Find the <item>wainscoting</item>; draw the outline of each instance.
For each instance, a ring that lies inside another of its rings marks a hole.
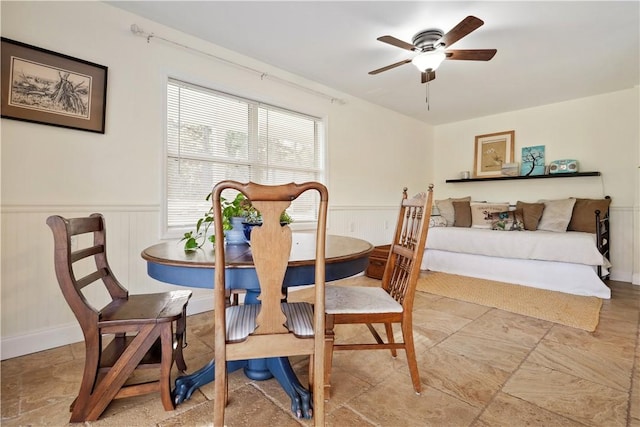
[[[131,293],[154,292],[175,288],[171,285],[160,283],[147,276],[145,263],[140,256],[142,249],[160,241],[161,208],[155,205],[135,206],[2,206],[1,218],[1,352],[2,360],[83,340],[81,332],[58,287],[53,266],[53,240],[45,219],[52,214],[59,214],[67,217],[82,216],[98,211],[105,215],[108,229],[108,254],[110,263],[117,276]],[[331,207],[329,214],[329,233],[363,238],[375,245],[385,244],[391,241],[397,216],[397,206]],[[617,207],[611,209],[612,239],[612,279],[627,282],[637,281],[638,271],[634,272],[633,250],[634,246],[634,212],[633,208]],[[196,289],[189,305],[189,315],[213,309],[213,303],[210,290]]]
[[[39,207],[2,207],[2,273],[1,299],[2,327],[2,360],[12,357],[83,340],[81,331],[58,286],[53,263],[53,237],[45,221],[49,215],[58,214],[67,217],[84,216],[94,212],[100,212],[105,216],[108,231],[107,236],[108,257],[116,276],[131,293],[156,292],[172,287],[149,278],[146,273],[146,265],[140,256],[141,249],[159,241],[159,206],[45,206]],[[199,312],[213,308],[213,304],[205,289],[194,293],[192,312]],[[97,301],[106,300],[106,295],[92,295]]]

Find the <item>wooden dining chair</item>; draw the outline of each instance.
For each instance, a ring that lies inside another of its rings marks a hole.
[[[182,352],[186,325],[186,308],[191,295],[189,289],[158,293],[130,295],[115,277],[107,261],[105,220],[101,214],[93,214],[88,217],[66,219],[60,216],[51,216],[46,220],[54,235],[54,260],[57,279],[63,295],[78,321],[84,335],[85,349],[85,365],[78,395],[71,405],[71,422],[96,421],[113,399],[134,396],[159,391],[164,409],[168,411],[174,409],[170,386],[170,374],[174,360],[181,371],[186,371],[186,366]],[[144,368],[154,368],[159,371],[156,381],[124,385],[135,371]],[[95,308],[96,302],[101,302],[102,308]],[[80,236],[89,233],[94,236]]]
[[[215,348],[215,385],[214,426],[224,426],[225,408],[228,402],[227,361],[257,358],[288,357],[298,355],[310,355],[309,370],[309,380],[313,395],[313,418],[316,426],[324,426],[324,296],[326,224],[328,193],[325,186],[316,182],[270,186],[232,181],[222,181],[213,188],[214,223],[216,236],[223,236],[221,204],[221,193],[227,189],[237,190],[245,195],[263,216],[262,226],[253,228],[251,235],[251,251],[260,289],[259,304],[243,304],[227,306],[225,295],[225,269],[216,267],[225,265],[225,239],[215,238],[215,284],[214,288]],[[292,247],[292,232],[289,226],[280,224],[280,214],[301,194],[314,190],[319,193],[315,253],[315,292],[314,305],[306,302],[290,303],[284,302],[283,285]],[[252,402],[242,402],[244,406]]]
[[[331,285],[326,286],[325,396],[328,400],[330,393],[330,378],[333,352],[337,350],[357,350],[390,349],[393,357],[397,356],[396,349],[405,349],[414,390],[421,393],[421,387],[413,338],[412,314],[415,292],[426,242],[433,198],[433,185],[429,185],[428,191],[407,199],[407,188],[404,189],[394,237],[392,242],[381,282],[379,287]],[[375,339],[375,343],[337,343],[333,326],[338,324],[365,324]],[[402,342],[394,342],[393,323],[399,323],[403,338]],[[384,324],[387,337],[386,343],[379,335],[373,324]]]

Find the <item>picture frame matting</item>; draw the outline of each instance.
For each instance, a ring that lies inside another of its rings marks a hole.
[[[484,178],[501,176],[503,163],[512,163],[514,159],[515,130],[500,132],[475,136],[474,171],[474,178]]]

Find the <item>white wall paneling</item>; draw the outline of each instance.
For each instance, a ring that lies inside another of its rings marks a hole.
[[[633,283],[637,285],[640,284],[639,278],[634,275],[634,269],[638,267],[637,263],[640,262],[640,253],[638,253],[636,247],[638,236],[628,231],[634,230],[634,218],[638,213],[638,208],[628,207],[614,207],[610,208],[611,245],[611,279],[616,280]]]
[[[159,241],[158,236],[160,212],[158,206],[4,206],[1,213],[2,240],[1,244],[2,260],[0,306],[2,315],[0,356],[2,360],[83,340],[81,331],[58,286],[53,263],[53,235],[46,223],[46,218],[53,214],[69,217],[85,216],[98,211],[105,216],[107,231],[107,256],[116,276],[131,293],[159,292],[177,287],[156,281],[147,275],[146,264],[140,254],[143,249]],[[344,207],[331,209],[329,215],[330,233],[366,239],[376,245],[391,242],[399,207],[373,207]],[[193,314],[213,309],[212,293],[206,289],[193,289],[194,294],[188,306],[188,313]]]
[[[1,297],[2,329],[1,360],[83,340],[81,332],[59,289],[53,266],[53,238],[45,222],[47,217],[53,213],[67,217],[82,216],[95,212],[102,212],[106,217],[108,255],[111,266],[119,279],[132,293],[155,292],[177,288],[148,278],[146,264],[139,254],[144,248],[158,242],[157,236],[159,212],[157,208],[92,206],[88,207],[23,207],[5,208],[2,212],[2,248],[3,260]],[[388,244],[392,239],[398,212],[398,206],[373,206],[365,207],[346,206],[329,209],[329,233],[362,238],[376,245]],[[633,224],[633,208],[612,209],[612,234],[619,236],[612,240],[612,279],[631,282],[633,261],[628,249],[633,237],[624,231]],[[213,306],[212,292],[205,289],[193,289],[194,295],[188,306],[190,314],[211,310]]]
[[[400,205],[392,207],[341,207],[330,209],[329,214],[328,229],[329,234],[341,235],[359,238],[367,240],[375,246],[379,245],[383,245],[391,243],[395,229]],[[400,195],[397,200],[400,201]]]
[[[84,216],[94,212],[101,212],[105,216],[107,229],[107,253],[110,264],[119,280],[132,293],[157,292],[176,287],[153,280],[146,273],[146,264],[139,254],[144,248],[157,242],[159,210],[157,206],[14,206],[3,207],[1,218],[2,239],[1,304],[2,319],[1,326],[1,359],[5,359],[82,340],[81,331],[59,288],[54,269],[52,233],[46,223],[46,218],[53,214],[69,217]],[[189,308],[189,314],[212,309],[214,303],[209,290],[195,289]]]

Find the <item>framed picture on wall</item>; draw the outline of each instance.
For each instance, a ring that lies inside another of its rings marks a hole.
[[[0,53],[1,61],[1,117],[6,118],[101,133],[105,133],[106,90],[107,86],[107,67],[2,37]]]
[[[474,178],[481,178],[501,176],[503,163],[513,163],[514,155],[515,130],[475,136],[474,173]]]

